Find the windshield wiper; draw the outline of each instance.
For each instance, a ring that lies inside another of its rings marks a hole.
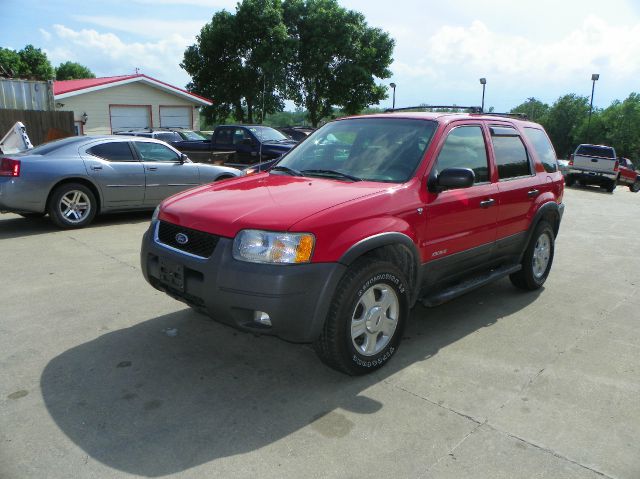
[[[281,171],[288,174],[292,176],[303,176],[303,173],[295,169],[284,166],[278,165],[273,167],[270,171]]]
[[[302,174],[313,176],[323,176],[336,178],[345,179],[352,181],[363,181],[361,178],[345,173],[336,170],[324,169],[308,169],[306,170],[302,170]]]

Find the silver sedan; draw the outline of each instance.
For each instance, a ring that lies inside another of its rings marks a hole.
[[[193,163],[182,153],[163,142],[152,139],[117,136],[87,137],[88,136],[67,138],[44,144],[21,154],[0,155],[0,212],[16,212],[26,217],[49,215],[53,222],[63,228],[76,228],[88,225],[98,213],[133,210],[152,209],[163,199],[180,191],[205,183],[236,177],[243,174],[240,170],[221,166]]]

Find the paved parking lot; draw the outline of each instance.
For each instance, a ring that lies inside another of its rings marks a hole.
[[[130,477],[278,477],[591,478],[604,477],[638,479],[640,472],[640,196],[620,187],[612,196],[593,188],[567,190],[566,211],[557,244],[555,264],[543,291],[523,294],[504,280],[435,309],[415,308],[398,355],[381,372],[353,379],[323,367],[310,347],[242,333],[210,321],[147,285],[139,272],[139,242],[150,214],[118,215],[99,219],[90,229],[59,232],[46,220],[28,220],[9,214],[0,216],[0,478]]]

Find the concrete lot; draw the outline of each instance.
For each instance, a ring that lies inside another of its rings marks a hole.
[[[504,280],[435,309],[415,308],[398,355],[382,371],[368,377],[350,378],[323,367],[310,347],[242,333],[210,321],[148,286],[139,272],[139,240],[148,223],[149,213],[101,217],[91,228],[75,231],[57,231],[48,220],[26,220],[14,215],[0,215],[0,474],[1,478],[145,477],[232,478],[324,477],[527,478],[640,478],[640,196],[621,187],[612,195],[588,188],[566,191],[566,212],[557,243],[555,264],[543,291],[522,294]],[[167,335],[167,329],[177,329],[177,336]]]

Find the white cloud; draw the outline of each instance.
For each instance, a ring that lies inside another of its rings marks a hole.
[[[168,33],[164,39],[156,41],[126,43],[113,33],[101,33],[92,29],[84,29],[77,31],[56,23],[53,27],[53,32],[55,48],[45,50],[54,64],[69,60],[78,62],[87,66],[98,76],[109,76],[132,73],[138,68],[143,73],[178,86],[183,86],[189,81],[189,77],[179,66],[186,48],[193,40],[174,33]]]
[[[40,28],[39,31],[41,34],[45,42],[49,42],[51,39],[51,34],[47,30]]]
[[[167,37],[172,32],[180,32],[181,37],[192,38],[195,42],[195,37],[200,31],[208,19],[190,21],[180,20],[168,20],[133,18],[126,18],[111,16],[98,16],[74,15],[74,19],[82,22],[94,24],[99,26],[134,34],[142,37],[159,39]]]

